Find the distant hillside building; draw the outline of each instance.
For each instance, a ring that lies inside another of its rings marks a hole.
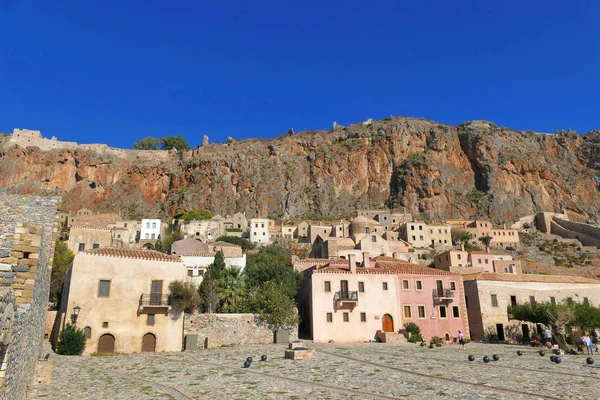
[[[270,220],[261,218],[252,218],[250,221],[250,242],[255,243],[266,245],[270,244],[272,242],[270,241],[269,228]]]

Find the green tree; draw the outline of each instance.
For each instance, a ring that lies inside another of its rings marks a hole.
[[[63,355],[81,355],[86,347],[86,337],[84,331],[73,324],[67,324],[65,328],[60,332],[59,336],[59,340],[57,346],[57,353]]]
[[[272,327],[276,329],[288,327],[297,324],[299,320],[296,307],[294,302],[277,283],[273,281],[268,281],[260,288],[256,287],[245,297],[240,309],[244,312],[251,312],[259,315],[261,319]]]
[[[566,340],[565,331],[566,326],[571,325],[577,325],[576,316],[576,307],[573,302],[565,301],[559,304],[553,304],[549,302],[530,304],[532,303],[519,304],[508,307],[508,312],[513,318],[521,321],[525,321],[533,323],[539,323],[548,326],[552,331],[557,340],[560,347],[564,349],[568,349],[568,344]]]
[[[174,219],[179,220],[183,220],[185,224],[193,220],[207,220],[213,217],[212,213],[206,210],[191,210],[189,211],[181,212],[174,214]]]
[[[151,137],[146,137],[138,141],[133,144],[133,148],[136,150],[158,150],[158,145],[162,142],[158,139],[150,136]]]
[[[261,288],[268,282],[274,281],[290,299],[294,298],[300,283],[301,275],[292,269],[289,265],[291,261],[291,252],[288,248],[278,245],[272,245],[261,248],[257,254],[249,255],[246,268],[246,273],[249,286]]]
[[[176,149],[179,150],[189,150],[190,146],[182,135],[175,136],[165,136],[160,139],[161,149],[164,150]]]
[[[574,306],[575,310],[576,325],[583,331],[590,330],[597,327],[600,327],[600,308],[595,307],[588,303],[578,303],[568,300]]]
[[[74,255],[72,251],[68,248],[67,243],[57,239],[55,243],[55,248],[54,252],[53,265],[51,272],[51,278],[49,300],[52,304],[51,308],[57,311],[60,305],[66,272],[72,266]]]
[[[174,280],[169,285],[169,290],[172,304],[176,305],[187,313],[192,313],[199,306],[200,300],[197,287],[189,282],[184,282],[180,280]]]
[[[240,304],[244,298],[246,291],[246,276],[240,267],[233,266],[226,269],[223,278],[223,285],[220,292],[221,312],[233,313],[238,312]]]
[[[218,251],[215,256],[213,263],[209,265],[203,279],[198,291],[200,299],[200,312],[210,313],[221,312],[221,298],[225,285],[226,264],[225,263],[223,253]]]
[[[423,342],[423,338],[421,334],[421,330],[419,326],[412,322],[408,323],[407,323],[403,326],[405,327],[405,331],[410,333],[411,335],[409,341],[413,343],[419,342]]]
[[[491,237],[487,235],[479,238],[479,242],[480,241],[485,245],[483,246],[489,247],[490,243],[491,243],[492,237]]]
[[[229,243],[237,245],[241,247],[244,252],[254,249],[256,245],[245,239],[239,237],[231,236],[219,236],[216,241],[220,241]]]
[[[451,232],[452,243],[453,245],[464,244],[468,243],[473,237],[474,236],[470,233],[464,230],[460,229],[452,229]]]

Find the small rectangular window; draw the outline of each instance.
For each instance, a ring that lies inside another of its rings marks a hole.
[[[491,303],[492,307],[498,307],[498,304],[497,295],[493,294],[491,296]]]
[[[324,284],[324,288],[325,292],[331,292],[331,285],[330,281],[325,281]]]
[[[583,303],[587,305],[589,305],[589,301],[588,297],[583,297]]]
[[[349,322],[349,313],[345,312],[343,314],[343,321],[345,322]]]
[[[420,319],[424,319],[426,318],[426,314],[425,307],[426,306],[420,305],[418,307],[418,318]]]
[[[383,282],[383,290],[388,290],[388,286],[387,282]]]
[[[187,275],[188,277],[192,277],[193,275],[193,270],[187,270]]]
[[[147,319],[146,324],[149,326],[154,326],[155,322],[155,314],[147,314]]]
[[[412,313],[411,306],[409,305],[404,305],[403,308],[404,314],[404,318],[409,319],[413,318],[412,317]]]
[[[446,306],[439,306],[439,312],[440,318],[447,318],[447,313]]]
[[[422,281],[420,280],[416,280],[415,285],[416,283],[416,290],[420,291],[423,290],[422,283]]]
[[[517,305],[517,301],[516,296],[512,295],[510,296],[511,306],[513,306]]]
[[[459,260],[463,259],[462,258],[461,254],[457,254],[457,259]]]
[[[556,301],[555,297],[551,296],[553,297],[550,297],[550,301],[552,305],[556,305]]]
[[[535,296],[530,296],[530,302],[531,304],[535,304],[536,302]]]
[[[79,243],[78,247],[78,251],[80,252],[85,250],[85,244],[83,243]]]
[[[95,243],[93,245],[93,249],[97,249],[101,246],[99,244]]]
[[[361,318],[361,322],[366,322],[366,314],[365,312],[361,312],[360,314]]]
[[[146,224],[146,228],[149,229],[150,228],[150,224],[148,221]]]
[[[156,228],[156,224],[154,221],[152,224],[152,228],[155,229]]]
[[[109,297],[110,291],[110,287],[111,281],[109,280],[100,280],[99,283],[98,293],[98,297]]]
[[[371,238],[372,242],[376,242],[377,240],[376,236],[372,236]]]
[[[403,290],[409,290],[410,288],[409,281],[407,280],[402,280],[402,286]]]
[[[450,288],[452,291],[456,291],[456,282],[454,281],[450,281]]]
[[[331,313],[327,313],[326,315],[326,319],[329,323],[333,322],[333,314]]]
[[[109,323],[105,321],[102,323],[102,327],[104,328],[108,328],[109,327]]]
[[[362,293],[362,292],[366,291],[364,289],[364,282],[358,282],[358,291]]]
[[[460,318],[460,314],[459,307],[457,306],[453,306],[452,309],[453,313],[453,317],[456,318]]]

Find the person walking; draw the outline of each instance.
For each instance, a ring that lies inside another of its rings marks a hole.
[[[464,340],[464,336],[460,330],[459,329],[458,333],[459,349],[464,350],[464,346],[465,344]]]
[[[550,329],[548,328],[546,328],[546,330],[544,332],[545,343],[548,348],[551,348],[553,344],[552,337],[552,333]]]

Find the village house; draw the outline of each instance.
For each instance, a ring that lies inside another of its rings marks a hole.
[[[267,245],[271,243],[269,232],[270,232],[269,228],[270,220],[262,218],[252,218],[250,221],[250,242],[265,245]]]
[[[427,236],[429,244],[432,248],[439,249],[450,248],[452,247],[451,226],[443,224],[426,224]]]
[[[434,268],[457,273],[462,275],[480,272],[522,273],[521,260],[514,260],[512,256],[505,254],[493,254],[487,246],[485,252],[468,252],[464,250],[464,246],[461,245],[461,249],[451,249],[438,254],[434,258]]]
[[[203,252],[208,252],[209,250],[208,245],[192,237],[186,237],[186,238],[173,242],[170,250],[170,254],[180,256],[194,253]]]
[[[514,319],[508,314],[507,308],[512,305],[527,303],[544,302],[558,303],[569,298],[579,302],[588,302],[595,305],[600,304],[600,280],[574,276],[479,272],[463,276],[470,331],[472,340],[493,340],[517,342],[532,340],[542,327]]]
[[[153,249],[156,241],[159,237],[164,238],[164,227],[160,219],[142,219],[140,226],[140,237],[139,242],[142,246],[146,248]]]
[[[225,234],[225,226],[222,219],[216,219],[203,220],[194,220],[182,223],[180,227],[180,232],[187,238],[193,238],[205,243],[213,242]]]
[[[68,323],[73,322],[85,332],[87,339],[85,354],[102,353],[123,353],[165,351],[180,351],[182,345],[183,313],[170,303],[168,287],[173,280],[185,280],[185,268],[182,261],[177,257],[150,250],[138,249],[119,249],[102,248],[76,254],[72,267],[68,270],[65,280],[61,308],[57,316],[61,329]]]
[[[199,252],[180,256],[181,259],[186,269],[186,281],[194,284],[198,286],[202,283],[203,278],[209,266],[214,263],[216,252],[207,251],[209,252]],[[239,255],[224,255],[224,260],[226,267],[239,267],[242,272],[246,266],[246,254],[241,254]]]
[[[309,333],[315,342],[362,342],[376,340],[397,341],[398,332],[409,322],[413,322],[419,326],[425,340],[430,340],[434,335],[452,342],[460,330],[469,337],[462,283],[462,279],[459,275],[387,258],[371,258],[365,254],[363,263],[358,266],[353,255],[347,260],[331,260],[327,264],[317,261],[315,266],[303,270],[304,277],[298,297],[302,329]]]
[[[517,229],[496,228],[489,221],[479,220],[446,220],[445,223],[452,226],[453,229],[466,231],[472,235],[471,243],[475,245],[481,245],[481,238],[486,236],[491,238],[490,245],[492,247],[509,248],[518,248],[520,245],[519,230]]]
[[[401,226],[407,222],[412,222],[412,215],[408,214],[395,213],[385,212],[380,212],[374,216],[373,219],[379,222],[383,226],[386,231],[391,231],[399,229]]]
[[[83,226],[72,226],[70,230],[69,239],[67,243],[68,248],[74,253],[76,254],[83,251],[101,248],[111,247],[113,242],[112,237],[111,229],[103,227]]]
[[[398,231],[401,239],[409,243],[414,247],[422,248],[425,247],[429,247],[430,243],[428,236],[427,230],[427,226],[425,222],[419,221],[415,221],[413,222],[408,222],[404,224],[400,227]]]
[[[113,213],[97,213],[85,208],[79,210],[68,215],[67,222],[68,227],[77,226],[84,226],[88,225],[107,228],[114,225],[117,221],[121,221],[123,219],[120,215]]]

